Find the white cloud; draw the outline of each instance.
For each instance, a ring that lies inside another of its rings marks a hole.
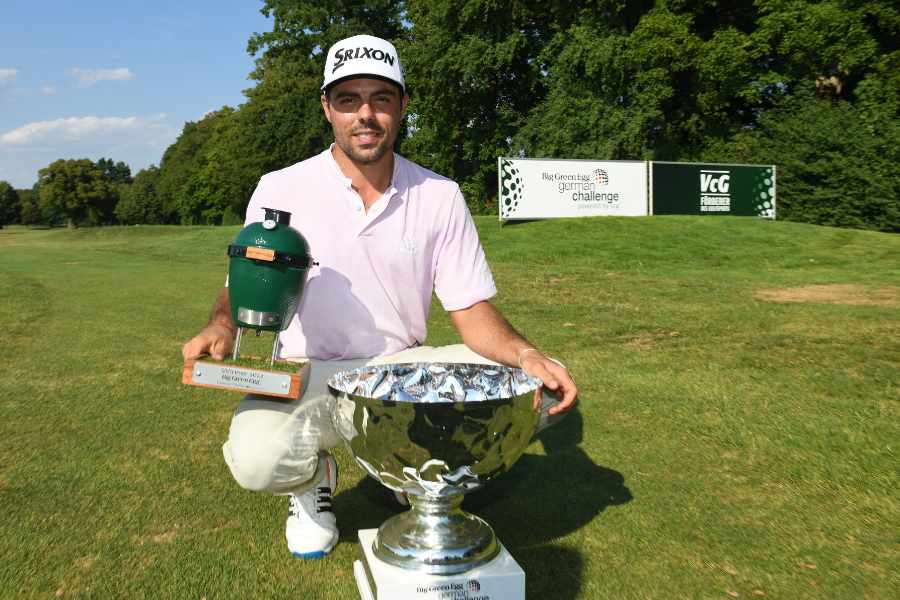
[[[57,88],[56,90],[55,86],[49,85],[45,85],[41,87],[41,93],[48,96],[57,94]]]
[[[73,68],[68,71],[68,73],[78,79],[80,85],[85,86],[90,86],[101,81],[126,81],[134,79],[135,75],[126,67],[121,68],[103,69],[89,69]]]
[[[50,139],[74,140],[99,134],[105,134],[135,128],[139,123],[140,119],[134,116],[130,117],[104,117],[87,116],[83,117],[62,118],[49,121],[44,121],[29,123],[0,135],[0,143],[11,145],[20,145],[40,143]]]
[[[17,128],[0,133],[0,173],[16,187],[30,187],[37,178],[37,171],[60,158],[89,158],[93,160],[105,157],[123,161],[129,165],[134,173],[152,163],[159,163],[163,152],[177,137],[180,130],[170,124],[165,114],[138,116],[79,116],[27,123]]]
[[[0,87],[7,85],[11,85],[13,81],[16,77],[18,73],[18,70],[14,68],[0,68]]]

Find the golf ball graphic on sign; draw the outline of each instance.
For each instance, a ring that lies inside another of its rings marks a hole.
[[[775,193],[774,183],[772,177],[773,173],[771,167],[756,175],[754,182],[753,192],[756,199],[755,209],[758,216],[766,218],[775,218],[775,209],[774,205]]]
[[[597,168],[593,171],[593,175],[595,183],[599,187],[606,186],[609,182],[609,178],[608,174],[605,170]]]
[[[524,190],[524,186],[521,174],[511,161],[505,160],[501,160],[501,178],[500,201],[501,217],[509,217],[515,213]]]

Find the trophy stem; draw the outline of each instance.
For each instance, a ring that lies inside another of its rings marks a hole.
[[[273,342],[271,355],[270,360],[270,365],[274,365],[276,358],[277,353],[279,344],[280,332],[276,332]]]
[[[403,568],[431,574],[447,575],[461,573],[490,561],[499,553],[500,547],[492,528],[482,519],[464,511],[460,507],[463,497],[461,490],[448,495],[438,496],[409,494],[411,509],[387,520],[379,529],[373,544],[373,551],[376,557],[390,564]]]
[[[238,327],[236,333],[236,338],[234,342],[233,352],[232,356],[232,360],[236,360],[239,358],[240,354],[239,350],[243,331],[243,327]]]

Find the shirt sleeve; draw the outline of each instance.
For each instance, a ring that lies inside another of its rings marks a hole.
[[[465,309],[481,301],[489,299],[497,293],[494,281],[483,251],[475,225],[461,192],[457,188],[452,200],[444,228],[437,240],[434,261],[434,289],[445,310],[450,311]]]

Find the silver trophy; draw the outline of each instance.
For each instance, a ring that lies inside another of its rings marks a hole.
[[[411,363],[373,366],[337,373],[327,382],[336,402],[334,413],[335,427],[364,471],[390,489],[407,494],[412,509],[386,520],[378,529],[359,532],[364,561],[354,566],[362,598],[371,600],[415,598],[485,597],[497,600],[524,598],[524,573],[498,541],[491,527],[483,520],[460,509],[463,495],[508,470],[522,454],[535,432],[541,406],[541,382],[518,369],[501,366],[447,363]]]

